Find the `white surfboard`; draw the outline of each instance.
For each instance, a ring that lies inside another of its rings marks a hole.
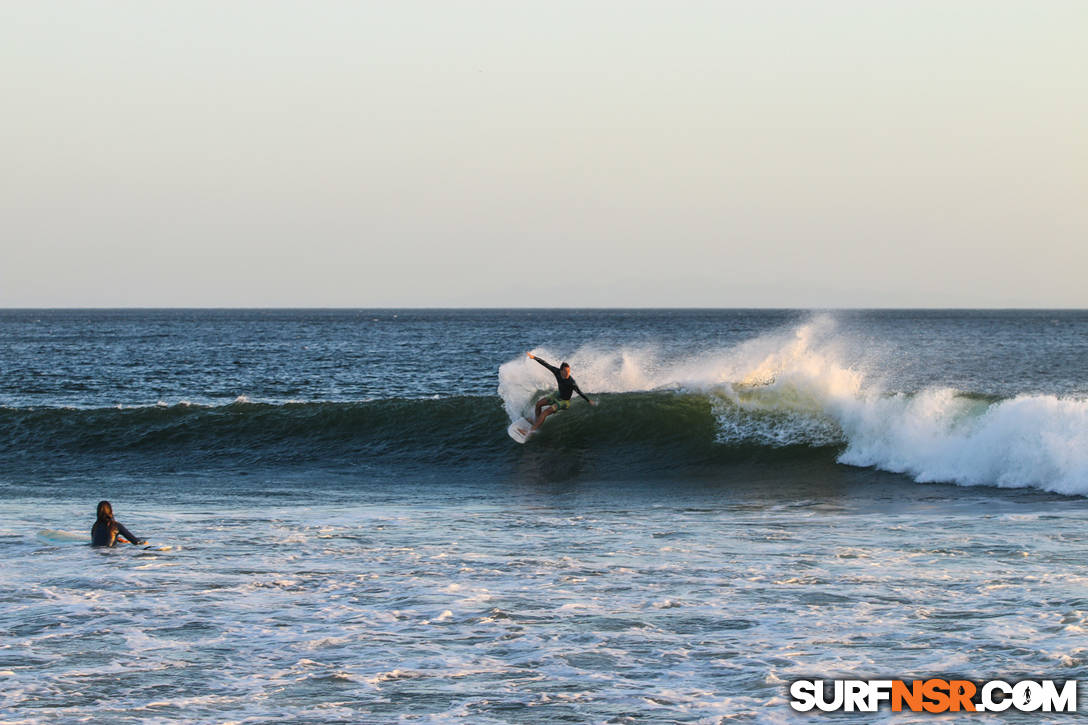
[[[37,537],[44,542],[54,544],[79,543],[89,544],[91,540],[90,533],[80,533],[69,531],[45,529],[38,532]]]
[[[90,544],[91,538],[89,533],[80,533],[71,531],[44,529],[37,532],[37,538],[43,542],[56,545],[71,544]],[[157,545],[145,540],[143,544],[135,545],[144,551],[170,551],[175,548],[170,545]],[[118,539],[117,548],[123,548],[126,544],[123,539]]]
[[[510,437],[519,444],[523,444],[532,436],[532,423],[523,417],[511,423],[507,430]]]

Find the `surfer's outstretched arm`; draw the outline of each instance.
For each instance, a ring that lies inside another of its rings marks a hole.
[[[141,544],[146,543],[145,541],[140,539],[134,535],[122,524],[117,522],[117,532],[119,537],[123,537],[125,539],[131,544]]]
[[[559,368],[556,367],[550,364],[546,361],[534,355],[530,352],[526,352],[529,358],[534,360],[555,374],[559,374]]]
[[[573,387],[574,392],[575,392],[592,406],[596,406],[598,404],[593,400],[591,399],[581,391],[577,384],[574,384]]]

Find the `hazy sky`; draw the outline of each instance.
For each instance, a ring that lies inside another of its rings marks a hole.
[[[666,2],[541,1],[235,2],[60,2],[29,0],[0,4],[0,306],[1088,306],[1088,2],[978,0]]]

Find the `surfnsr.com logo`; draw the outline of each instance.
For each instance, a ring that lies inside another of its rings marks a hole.
[[[791,707],[799,712],[819,711],[877,712],[885,702],[893,712],[907,711],[935,713],[958,712],[1000,712],[1011,709],[1022,712],[1077,712],[1077,680],[1067,680],[1059,686],[1056,680],[1024,680],[1013,682],[994,680],[978,684],[968,680],[875,680],[797,680],[790,684]]]

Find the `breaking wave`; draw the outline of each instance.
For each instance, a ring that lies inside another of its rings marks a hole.
[[[518,476],[528,462],[552,467],[573,456],[581,461],[575,475],[627,477],[656,473],[683,476],[686,470],[745,460],[814,459],[907,474],[916,481],[1036,488],[1066,494],[1088,495],[1088,399],[1026,394],[1003,399],[947,388],[895,392],[883,384],[889,363],[864,357],[837,333],[833,319],[821,318],[735,346],[682,357],[666,357],[653,348],[581,349],[567,356],[581,387],[602,402],[594,409],[577,400],[571,410],[557,415],[525,447],[514,444],[504,433],[507,422],[529,412],[536,397],[555,386],[548,372],[524,356],[501,365],[497,396],[328,402],[266,403],[240,398],[228,405],[206,406],[184,403],[120,409],[0,408],[0,461],[10,468],[33,471],[116,464],[127,470],[196,471],[218,466],[235,469],[298,464],[358,469],[380,464],[456,469],[468,475]],[[535,352],[558,363],[556,351],[540,349]]]
[[[681,359],[662,359],[651,349],[612,352],[584,349],[569,357],[582,389],[626,394],[642,390],[702,396],[714,418],[714,441],[721,446],[756,445],[766,447],[837,447],[839,463],[907,474],[917,481],[1036,488],[1067,494],[1088,495],[1088,399],[1047,395],[1024,395],[1003,399],[944,387],[910,392],[888,390],[883,382],[890,363],[871,359],[837,333],[834,319],[821,317],[796,328],[764,336],[732,348],[713,350]],[[551,375],[526,357],[506,363],[500,369],[499,391],[511,419],[528,409],[538,389],[546,388]],[[548,350],[536,350],[540,356],[558,358]]]

